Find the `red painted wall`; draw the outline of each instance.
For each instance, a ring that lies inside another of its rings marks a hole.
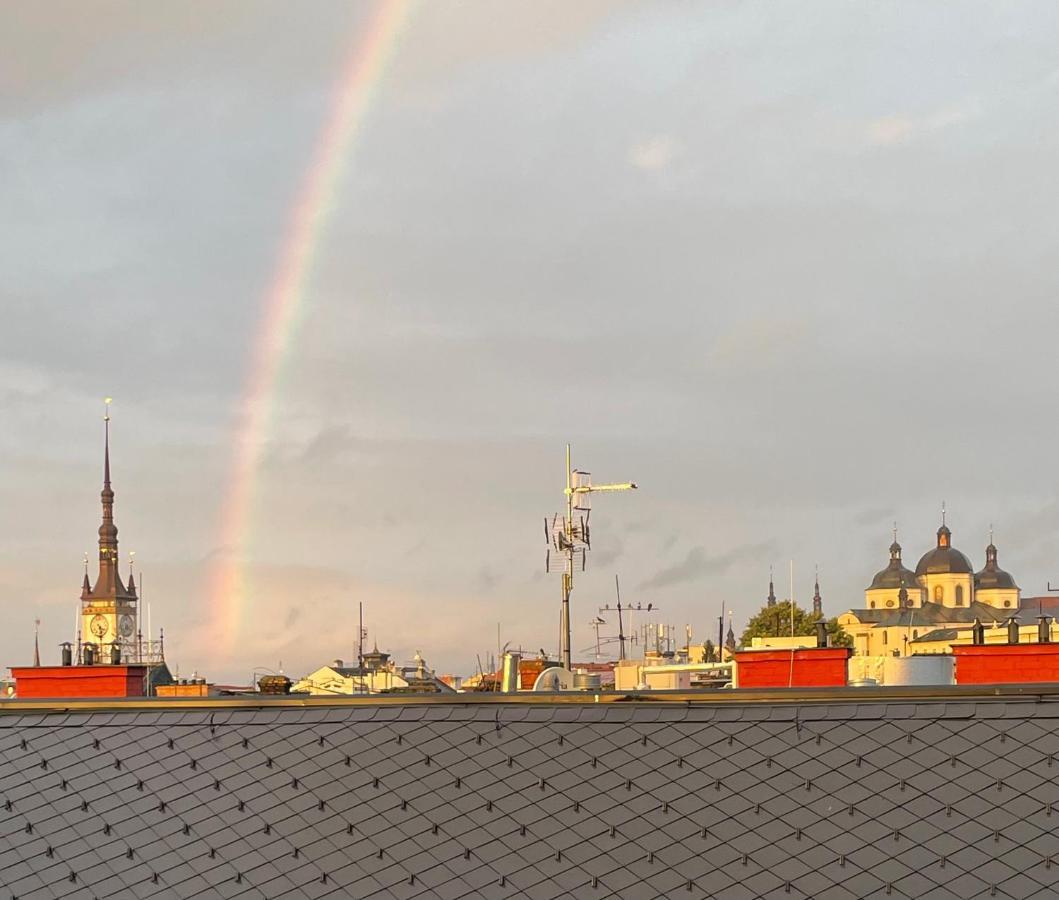
[[[955,676],[957,684],[987,684],[1059,682],[1059,643],[1021,643],[1017,644],[955,645],[951,648],[955,658]]]
[[[71,699],[103,697],[107,698],[136,697],[144,696],[144,683],[146,668],[142,666],[110,665],[81,666],[68,666],[11,667],[16,685],[16,697],[20,699]]]
[[[744,650],[735,652],[736,670],[736,687],[741,688],[808,687],[826,687],[845,686],[847,682],[847,664],[852,652],[852,648],[805,648],[792,651],[788,650]]]

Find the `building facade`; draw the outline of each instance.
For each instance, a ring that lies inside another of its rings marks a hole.
[[[853,637],[855,653],[864,656],[905,656],[922,650],[917,644],[921,637],[944,631],[950,642],[969,642],[971,625],[977,620],[991,627],[1020,612],[1020,589],[1011,575],[999,567],[997,547],[990,538],[982,568],[977,573],[968,557],[952,545],[952,532],[943,521],[936,534],[936,545],[921,557],[913,571],[904,565],[901,546],[894,535],[887,566],[876,574],[865,591],[865,607],[851,609],[837,617],[839,625]]]

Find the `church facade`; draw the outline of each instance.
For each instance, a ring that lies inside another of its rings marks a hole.
[[[905,656],[917,652],[917,642],[927,642],[943,630],[952,642],[961,643],[961,636],[969,637],[971,627],[976,619],[990,628],[1019,613],[1021,591],[1013,577],[999,566],[997,549],[991,537],[982,568],[976,572],[968,557],[952,545],[952,535],[944,520],[936,535],[936,545],[921,557],[913,571],[904,565],[901,546],[894,535],[888,565],[876,574],[866,589],[864,607],[849,610],[838,617],[838,624],[853,637],[855,653],[865,656]]]

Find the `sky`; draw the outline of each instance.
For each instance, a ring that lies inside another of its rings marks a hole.
[[[1059,7],[1045,2],[527,2],[411,3],[330,191],[299,304],[267,393],[268,423],[255,441],[247,529],[236,547],[222,527],[271,285],[349,58],[379,12],[373,3],[203,2],[163,5],[107,1],[9,5],[0,32],[0,492],[1,667],[29,662],[36,618],[45,662],[73,632],[85,551],[94,559],[102,463],[102,397],[111,396],[114,506],[123,556],[134,549],[156,629],[164,626],[168,661],[183,674],[245,684],[256,667],[300,675],[355,652],[359,603],[372,641],[404,663],[418,650],[437,671],[470,674],[500,644],[557,651],[559,577],[545,572],[544,518],[562,507],[564,446],[597,481],[637,481],[640,490],[595,499],[592,552],[572,594],[575,656],[595,655],[591,618],[616,596],[660,609],[650,620],[713,637],[723,602],[739,627],[763,603],[773,565],[779,594],[809,602],[816,568],[829,615],[858,605],[897,528],[909,563],[933,546],[944,500],[954,543],[980,567],[992,523],[1001,560],[1029,597],[1059,578],[1059,483],[1054,464],[1059,210]],[[214,576],[219,565],[238,566],[246,595],[217,597]],[[239,608],[231,634],[218,634],[218,606]]]

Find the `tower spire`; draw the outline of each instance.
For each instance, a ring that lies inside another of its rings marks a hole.
[[[113,399],[108,397],[104,399],[105,407],[105,413],[104,417],[105,427],[105,449],[104,472],[104,490],[110,490],[110,472],[109,449],[109,424],[110,420],[109,407]]]
[[[774,583],[773,568],[770,564],[770,570],[769,591],[767,599],[767,607],[774,607],[776,603],[776,596],[774,590]]]
[[[821,619],[823,614],[822,607],[822,600],[820,592],[818,568],[816,566],[813,602],[813,613],[816,620]]]
[[[126,593],[118,571],[118,531],[113,520],[114,493],[110,478],[109,437],[110,408],[111,398],[107,397],[104,402],[105,443],[103,488],[101,492],[102,514],[102,521],[98,531],[99,537],[99,573],[92,593],[99,597],[115,598]]]

